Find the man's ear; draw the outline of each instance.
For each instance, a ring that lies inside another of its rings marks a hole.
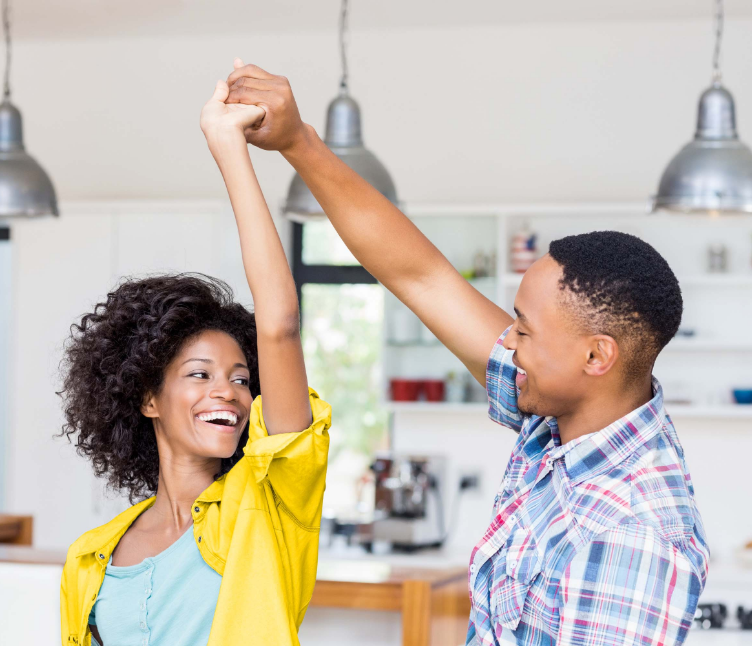
[[[619,348],[617,343],[613,337],[606,335],[593,335],[591,339],[589,350],[589,355],[586,362],[585,373],[591,376],[602,376],[612,369],[619,356]]]
[[[140,409],[141,413],[148,418],[155,418],[159,416],[158,413],[155,398],[150,392],[145,397]]]

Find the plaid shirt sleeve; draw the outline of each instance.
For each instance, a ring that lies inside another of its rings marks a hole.
[[[494,421],[519,433],[522,427],[523,419],[517,408],[517,400],[518,392],[515,384],[517,368],[512,361],[513,351],[507,350],[502,343],[513,326],[509,326],[502,334],[495,344],[488,361],[486,375],[486,385],[489,402],[489,417]]]
[[[560,586],[561,602],[558,646],[605,646],[681,644],[686,638],[703,585],[685,556],[673,545],[657,534],[653,528],[639,523],[624,524],[600,534],[576,555],[564,572]]]

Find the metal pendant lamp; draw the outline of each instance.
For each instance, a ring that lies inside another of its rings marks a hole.
[[[10,85],[9,81],[11,54],[9,0],[2,0],[3,25],[6,45],[6,59],[3,101],[0,105],[0,218],[34,217],[59,214],[55,192],[51,180],[42,168],[24,149],[21,112],[10,102]]]
[[[342,72],[339,95],[329,104],[324,141],[327,145],[340,159],[392,202],[397,204],[397,196],[394,184],[387,170],[374,154],[365,148],[362,136],[360,108],[355,100],[348,94],[348,73],[346,48],[348,0],[342,0],[339,29],[339,37]],[[325,215],[317,201],[300,176],[296,173],[291,182],[283,210],[289,219],[300,223],[324,219]]]
[[[715,0],[715,45],[713,59],[713,84],[701,95],[698,108],[697,127],[694,139],[680,150],[667,166],[661,178],[657,194],[652,199],[652,210],[718,215],[722,213],[752,213],[752,152],[739,138],[737,132],[734,100],[730,92],[721,85],[720,51],[723,28],[723,0]]]

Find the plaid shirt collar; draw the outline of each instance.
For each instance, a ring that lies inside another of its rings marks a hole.
[[[582,436],[562,445],[555,416],[545,418],[554,447],[549,457],[551,461],[564,457],[566,467],[572,484],[577,484],[604,473],[617,466],[660,431],[664,424],[665,412],[663,404],[663,392],[660,383],[653,377],[652,382],[654,396],[650,401],[599,431]]]

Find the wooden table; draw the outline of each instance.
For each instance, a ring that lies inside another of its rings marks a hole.
[[[470,607],[470,602],[467,590],[467,567],[438,568],[396,567],[382,561],[354,560],[331,561],[324,559],[320,563],[316,585],[310,606],[395,611],[402,614],[402,646],[457,646],[465,643]]]
[[[402,617],[402,646],[457,646],[465,642],[470,603],[467,591],[467,569],[463,567],[429,568],[395,566],[381,560],[334,560],[322,558],[319,563],[317,581],[310,607],[319,607],[388,611],[400,612]],[[24,564],[64,565],[65,552],[41,550],[18,545],[0,545],[0,562]]]
[[[32,545],[33,523],[33,517],[4,514],[0,514],[0,544],[5,543],[20,545]]]

